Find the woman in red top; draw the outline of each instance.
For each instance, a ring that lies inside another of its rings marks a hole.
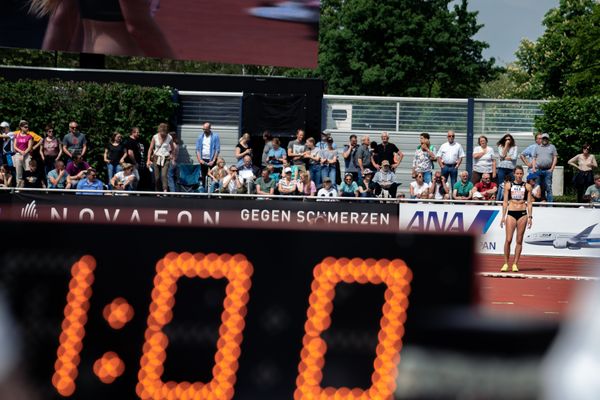
[[[28,122],[22,119],[19,124],[20,130],[15,133],[14,144],[15,154],[13,157],[13,162],[16,172],[17,186],[22,188],[24,184],[23,177],[24,171],[28,168],[33,146],[33,138],[29,133]]]

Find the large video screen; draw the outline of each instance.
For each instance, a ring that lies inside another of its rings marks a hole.
[[[115,55],[142,56],[239,64],[269,65],[313,68],[317,66],[318,41],[318,30],[320,14],[320,0],[290,0],[286,1],[234,0],[36,0],[22,1],[8,0],[1,7],[3,26],[0,47],[19,47]]]
[[[256,229],[176,228],[165,226],[21,223],[5,222],[6,235],[0,254],[0,287],[21,330],[22,362],[31,386],[41,398],[108,399],[181,399],[212,398],[217,399],[392,398],[403,344],[414,344],[426,337],[418,327],[436,322],[434,316],[447,307],[468,306],[472,301],[473,238],[466,236],[446,236],[317,230],[313,231]],[[453,256],[440,258],[438,249],[452,249]]]

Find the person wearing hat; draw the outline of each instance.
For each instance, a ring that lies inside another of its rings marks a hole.
[[[538,177],[536,173],[529,173],[526,178],[526,181],[532,188],[531,194],[534,202],[539,202],[544,201],[541,189],[541,187],[537,182]]]
[[[375,193],[378,197],[382,192],[382,190],[387,190],[392,198],[396,198],[397,188],[399,184],[396,182],[396,178],[395,174],[391,169],[389,160],[383,160],[381,163],[381,168],[374,176],[373,181],[375,184]]]
[[[358,185],[354,180],[354,176],[350,171],[344,175],[344,179],[340,186],[340,192],[342,197],[358,197],[359,195]]]
[[[358,188],[359,189],[360,197],[374,197],[376,186],[372,180],[373,176],[373,172],[370,168],[366,168],[362,170],[363,179]]]
[[[541,135],[542,143],[536,146],[533,154],[532,167],[532,172],[537,173],[538,177],[537,182],[542,188],[542,192],[545,193],[545,197],[548,202],[553,202],[552,187],[552,183],[553,171],[556,166],[558,158],[557,151],[554,145],[550,143],[550,139],[548,133],[544,133]]]
[[[278,181],[278,188],[279,194],[284,195],[294,195],[297,190],[297,181],[292,178],[292,167],[285,167],[283,170],[283,174],[282,178]]]
[[[323,178],[323,186],[317,193],[317,197],[338,197],[338,194],[336,189],[333,185],[331,178],[327,176]],[[323,201],[329,201],[327,200],[320,200]],[[333,200],[328,200],[331,201]]]

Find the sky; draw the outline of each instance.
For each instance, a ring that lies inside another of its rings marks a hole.
[[[533,41],[543,34],[544,30],[542,23],[543,18],[548,10],[558,6],[560,0],[469,0],[469,9],[473,11],[479,11],[478,22],[485,25],[474,38],[487,42],[491,46],[482,53],[485,58],[495,57],[497,65],[503,65],[515,61],[515,53],[522,38],[527,38]]]

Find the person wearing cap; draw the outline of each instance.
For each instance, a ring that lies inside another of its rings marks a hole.
[[[481,180],[477,183],[475,185],[473,189],[473,199],[495,200],[497,191],[498,189],[496,183],[491,180],[491,174],[486,172],[482,174]]]
[[[396,181],[395,173],[391,170],[390,166],[390,162],[387,160],[383,160],[381,163],[381,168],[374,176],[373,181],[375,184],[375,194],[378,196],[382,194],[382,190],[386,190],[392,198],[396,198],[397,187],[400,185]]]
[[[447,142],[443,143],[438,150],[436,155],[439,166],[440,166],[442,175],[446,181],[450,180],[450,187],[453,188],[457,180],[458,170],[465,156],[465,153],[461,144],[455,141],[456,133],[452,130],[447,131]]]
[[[373,197],[376,189],[376,185],[372,180],[373,176],[373,172],[370,168],[366,168],[362,170],[362,178],[363,178],[358,187],[359,191],[360,197]]]
[[[326,140],[327,148],[320,151],[320,155],[321,171],[322,181],[326,177],[330,178],[333,185],[335,186],[336,178],[336,165],[338,160],[337,157],[337,150],[333,146],[334,143],[332,138],[329,136]]]
[[[550,143],[549,133],[544,133],[541,135],[542,143],[536,146],[533,155],[532,168],[532,172],[536,172],[538,175],[538,182],[542,188],[542,190],[545,194],[545,197],[548,202],[553,202],[552,185],[553,170],[556,166],[558,158],[557,151],[554,145]]]
[[[97,178],[97,171],[93,168],[88,168],[85,179],[81,179],[77,184],[77,195],[101,195],[104,188],[104,183]],[[88,192],[92,190],[94,192]],[[85,192],[82,190],[86,190]]]
[[[396,169],[403,159],[404,155],[398,148],[395,144],[389,142],[389,136],[388,132],[382,132],[381,137],[381,143],[377,144],[371,158],[371,164],[374,168],[378,170],[382,168],[382,163],[384,160],[388,162],[392,171]]]
[[[327,198],[338,197],[338,193],[336,189],[333,185],[331,178],[327,176],[323,178],[323,186],[317,193],[317,197],[322,198]],[[320,201],[335,201],[333,200],[317,200]]]
[[[530,185],[532,189],[531,191],[532,197],[534,202],[540,202],[544,201],[543,196],[541,189],[541,187],[537,182],[537,178],[538,178],[536,173],[529,173],[526,178],[526,182]]]
[[[294,195],[297,191],[297,180],[292,178],[292,167],[285,167],[283,170],[283,177],[279,180],[277,188],[280,195]]]
[[[245,192],[245,187],[242,178],[238,174],[238,170],[237,165],[234,164],[229,167],[229,174],[222,179],[220,191],[222,193],[237,194],[241,194]]]
[[[342,197],[359,197],[359,191],[357,183],[354,180],[354,175],[351,173],[346,173],[342,182],[340,186],[340,193]]]
[[[116,190],[123,190],[130,191],[136,189],[137,181],[134,171],[133,165],[129,163],[121,163],[121,170],[114,174],[112,178],[110,183],[112,187]]]

